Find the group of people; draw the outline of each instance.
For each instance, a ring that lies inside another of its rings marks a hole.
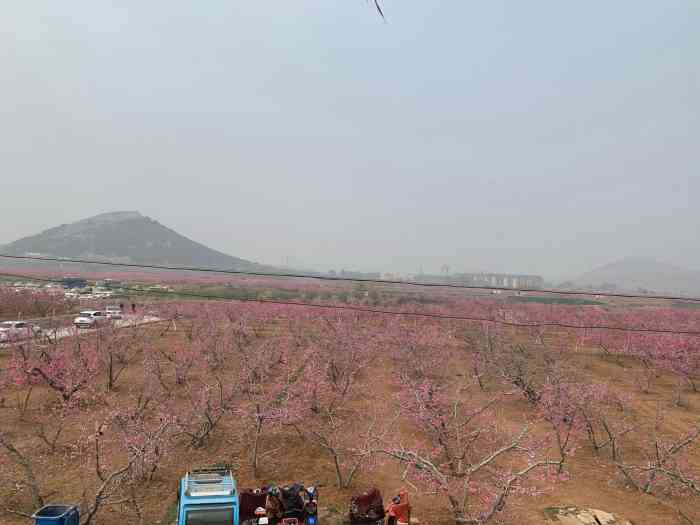
[[[285,507],[282,498],[282,491],[277,487],[269,487],[267,490],[267,497],[265,500],[265,513],[271,524],[272,523],[278,523],[284,516]],[[300,508],[304,506],[304,502],[301,502]],[[297,496],[301,501],[301,497],[297,493]]]
[[[352,498],[349,512],[351,525],[378,525],[383,522],[387,525],[409,525],[411,517],[411,508],[408,497],[408,492],[402,488],[397,495],[392,498],[389,504],[385,507],[379,490],[374,488],[358,496]],[[265,487],[262,491],[266,494],[265,503],[265,515],[271,524],[282,523],[285,517],[295,517],[302,521],[305,507],[304,489],[302,485],[296,484],[288,487],[279,488],[275,486]]]
[[[276,523],[282,520],[286,512],[298,511],[300,514],[303,510],[304,504],[301,494],[301,487],[294,484],[294,486],[282,490],[276,486],[268,487],[265,505],[266,515],[271,523]]]
[[[363,493],[352,498],[349,512],[351,525],[378,525],[386,520],[386,525],[409,525],[411,516],[411,508],[408,498],[408,494],[405,489],[401,489],[397,495],[392,498],[388,506],[385,509],[381,493],[378,488],[373,488]]]
[[[246,489],[241,492],[240,512],[241,522],[250,525],[266,524],[271,525],[314,525],[318,523],[317,516],[318,493],[316,488],[304,486],[298,483],[289,486],[265,486],[259,489]],[[401,489],[385,508],[381,493],[378,488],[373,488],[351,498],[349,513],[349,525],[410,525],[411,517],[411,509],[407,490]]]
[[[135,313],[136,311],[136,304],[132,302],[131,305],[131,309],[132,313]],[[123,313],[125,307],[124,303],[120,303],[119,306],[120,309]]]

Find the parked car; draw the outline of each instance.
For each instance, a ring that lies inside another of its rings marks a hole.
[[[123,317],[122,311],[120,307],[118,306],[108,306],[105,310],[106,316],[110,319],[122,319]]]
[[[76,327],[81,328],[91,328],[96,327],[101,324],[107,321],[107,315],[103,311],[97,310],[88,310],[84,311],[81,311],[78,316],[74,319],[73,323]]]
[[[41,328],[38,326],[28,322],[22,321],[5,321],[0,323],[0,342],[8,342],[21,340],[36,337],[41,333]]]

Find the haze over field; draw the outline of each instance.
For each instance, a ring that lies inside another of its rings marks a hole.
[[[551,279],[571,278],[625,256],[647,257],[690,269],[700,269],[699,213],[692,197],[699,194],[700,133],[698,8],[693,1],[541,4],[494,1],[485,4],[384,1],[386,24],[366,1],[288,1],[274,4],[213,1],[204,4],[126,1],[113,6],[84,0],[67,5],[48,2],[9,2],[0,21],[0,84],[0,147],[3,203],[0,207],[0,244],[107,211],[133,208],[196,241],[233,256],[270,265],[405,272],[450,270],[536,273]]]
[[[66,272],[70,271],[91,272],[101,267],[88,264],[67,265],[55,261],[39,262],[36,258],[78,259],[113,263],[131,265],[154,265],[172,267],[193,267],[250,272],[277,273],[284,270],[231,256],[212,249],[171,229],[160,223],[135,211],[118,211],[99,215],[68,224],[63,224],[0,246],[0,267]],[[561,284],[562,288],[581,288],[594,290],[669,293],[685,295],[700,295],[700,272],[688,270],[649,259],[639,258],[626,258],[600,267]],[[464,281],[464,274],[450,275],[439,274],[438,280],[448,279],[470,285],[483,284],[502,286],[517,286],[513,280],[493,282],[481,275],[476,281]],[[542,287],[541,278],[525,280],[520,276],[517,287]],[[435,275],[406,275],[411,279],[435,280]],[[377,272],[361,276],[367,278],[381,275]],[[113,270],[115,266],[101,266],[102,270]],[[387,278],[394,279],[396,274],[387,274]]]

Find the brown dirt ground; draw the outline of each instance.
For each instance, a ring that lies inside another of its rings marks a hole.
[[[281,483],[297,481],[320,486],[321,504],[337,515],[345,515],[350,495],[372,485],[378,486],[386,498],[406,484],[400,480],[401,471],[395,463],[383,462],[358,477],[352,490],[339,490],[334,487],[335,475],[329,459],[317,448],[305,442],[291,431],[276,434],[263,440],[262,476],[257,481],[253,479],[239,438],[242,425],[234,417],[224,420],[206,449],[192,450],[179,446],[159,470],[156,480],[144,489],[143,499],[146,524],[163,523],[176,498],[177,481],[189,467],[224,461],[240,465],[236,472],[239,486],[258,486],[267,482]],[[510,500],[500,521],[507,524],[535,525],[544,523],[543,508],[568,504],[603,509],[623,516],[637,524],[682,523],[675,508],[679,508],[694,521],[700,521],[700,505],[687,499],[643,495],[624,487],[606,458],[597,458],[590,447],[582,446],[570,461],[571,480],[557,484],[537,497]],[[84,490],[97,484],[88,452],[61,447],[57,453],[49,454],[45,447],[35,436],[30,414],[22,421],[14,407],[16,391],[6,390],[4,403],[0,405],[0,420],[3,430],[7,431],[26,453],[30,451],[50,502],[79,502]],[[635,362],[629,361],[614,362],[588,348],[582,352],[565,354],[581,373],[598,381],[606,381],[632,396],[636,418],[652,421],[659,402],[667,409],[668,424],[679,432],[687,430],[700,416],[700,394],[684,393],[687,406],[678,408],[671,403],[676,382],[669,374],[660,376],[648,394],[641,394],[634,381]],[[392,412],[394,388],[390,383],[391,363],[387,356],[377,356],[377,364],[364,377],[364,391],[371,392],[378,409]],[[451,523],[444,500],[436,496],[420,496],[409,486],[414,508],[413,515],[423,523]],[[516,427],[532,409],[523,398],[511,397],[499,408],[498,417],[505,424]],[[133,399],[144,381],[136,366],[131,366],[119,381],[111,401]],[[61,422],[67,427],[60,441],[68,444],[94,425],[94,414],[86,411],[79,418]],[[124,509],[118,505],[104,509],[97,518],[96,524],[113,525],[122,524]],[[455,380],[463,380],[469,373],[465,352],[459,353],[449,365]],[[35,388],[31,402],[34,409],[50,402],[54,394],[42,388]],[[700,448],[696,444],[690,451],[690,464],[695,472],[700,472]],[[8,525],[27,523],[22,519],[6,515],[0,517],[0,523]],[[157,343],[167,347],[178,334],[170,334]],[[399,431],[409,435],[413,430],[404,423]],[[488,397],[489,393],[481,393],[474,388],[469,395]],[[7,503],[18,504],[27,512],[27,501]],[[276,452],[281,446],[287,452],[283,455]]]

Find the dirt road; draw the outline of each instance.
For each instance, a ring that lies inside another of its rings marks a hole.
[[[104,328],[104,326],[96,328],[88,328],[82,329],[72,325],[63,327],[43,330],[40,336],[36,338],[35,342],[40,342],[47,338],[53,341],[76,335],[76,333],[87,334]],[[110,321],[115,328],[119,329],[128,328],[150,323],[161,321],[159,317],[151,315],[124,315],[124,318]],[[20,344],[27,339],[12,342],[0,344],[0,349],[9,347],[13,345]]]

